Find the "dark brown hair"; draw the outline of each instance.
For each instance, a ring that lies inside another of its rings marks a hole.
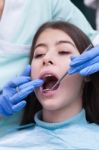
[[[34,51],[34,47],[36,43],[38,38],[42,32],[49,28],[54,29],[58,29],[63,31],[71,37],[80,53],[82,53],[91,43],[91,42],[87,36],[77,27],[69,23],[61,21],[56,21],[58,22],[48,22],[44,24],[39,28],[34,37],[31,49],[30,58],[30,65],[32,60]],[[85,83],[83,91],[83,106],[85,110],[86,114],[86,118],[89,122],[93,122],[97,124],[99,124],[99,72],[97,72],[90,76],[89,77],[90,81]],[[27,105],[24,111],[24,112],[21,124],[26,124],[34,122],[34,116],[36,112],[42,109],[42,107],[40,103],[38,101],[34,93],[33,93],[28,96]]]

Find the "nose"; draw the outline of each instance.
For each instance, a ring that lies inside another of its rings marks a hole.
[[[43,64],[44,66],[53,65],[54,64],[51,56],[45,56],[43,59]]]
[[[49,60],[50,61],[43,61],[43,65],[52,65],[53,63],[53,62]]]

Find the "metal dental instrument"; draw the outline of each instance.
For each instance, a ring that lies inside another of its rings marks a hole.
[[[50,90],[54,90],[57,85],[62,81],[65,76],[67,77],[68,76],[68,72],[66,72],[54,85]]]
[[[57,85],[62,81],[65,76],[68,77],[69,75],[67,71],[57,82],[53,85],[51,89],[46,89],[46,91],[53,90],[54,90]],[[89,50],[91,50],[89,49],[94,47],[93,44],[90,44],[83,52],[83,53]]]

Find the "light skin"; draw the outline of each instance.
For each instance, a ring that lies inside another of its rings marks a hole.
[[[31,69],[31,73],[32,79],[36,79],[39,78],[44,75],[49,74],[55,74],[58,78],[58,79],[62,77],[62,76],[69,68],[70,61],[70,57],[73,55],[79,55],[79,52],[76,47],[75,44],[68,34],[60,30],[56,29],[52,29],[48,28],[40,34],[36,43],[33,58],[31,65],[32,71]],[[49,122],[60,122],[65,120],[68,119],[76,114],[81,111],[82,107],[82,93],[83,79],[80,75],[76,74],[77,75],[72,75],[68,77],[63,79],[59,86],[57,90],[46,92],[48,93],[43,93],[42,88],[42,87],[39,88],[35,90],[35,93],[37,97],[43,108],[42,109],[42,117],[44,121]]]
[[[1,19],[4,7],[4,0],[0,0],[0,17]]]

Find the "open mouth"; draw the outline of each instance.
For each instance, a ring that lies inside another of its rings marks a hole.
[[[43,85],[42,86],[43,92],[51,91],[53,86],[55,85],[58,80],[58,78],[56,76],[52,75],[47,75],[42,78],[44,81],[45,81]],[[56,90],[59,86],[59,83],[58,85],[52,90]]]

